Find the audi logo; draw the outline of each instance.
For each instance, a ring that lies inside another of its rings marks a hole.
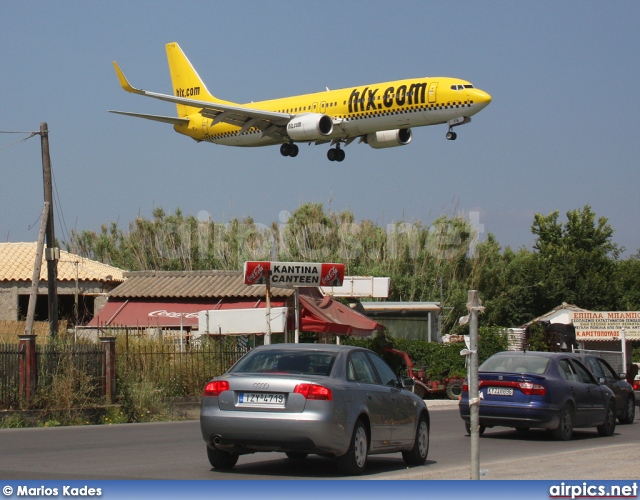
[[[267,383],[254,383],[253,386],[254,389],[267,389],[269,388],[269,384]]]

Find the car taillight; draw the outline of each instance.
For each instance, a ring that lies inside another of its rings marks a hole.
[[[299,384],[294,388],[293,393],[302,394],[307,400],[332,400],[332,393],[330,389],[326,387],[320,385],[314,384],[310,384],[302,383],[304,384]]]
[[[633,387],[634,390],[640,390],[640,380],[634,380]]]
[[[527,395],[541,395],[541,396],[546,394],[546,389],[543,385],[536,384],[529,382],[521,382],[517,385],[523,393]]]
[[[218,396],[222,392],[230,389],[229,382],[225,380],[217,381],[214,380],[207,383],[203,391],[203,396]]]
[[[466,381],[464,384],[463,382],[462,391],[464,392],[468,392],[468,384]]]

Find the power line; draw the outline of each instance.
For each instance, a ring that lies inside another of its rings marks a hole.
[[[37,135],[40,135],[40,132],[34,132],[24,131],[20,132],[16,131],[0,131],[0,134],[30,134],[29,136],[24,138],[20,140],[9,144],[0,148],[0,152],[1,151],[8,148],[25,141]]]

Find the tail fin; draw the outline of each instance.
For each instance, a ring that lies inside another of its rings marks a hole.
[[[210,94],[205,85],[188,59],[177,43],[173,42],[166,45],[167,58],[172,81],[174,96],[192,98],[203,101],[222,102]],[[189,115],[199,112],[201,108],[177,104],[177,112],[179,117],[183,118]]]

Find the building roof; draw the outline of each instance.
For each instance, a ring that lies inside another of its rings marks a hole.
[[[266,296],[266,287],[262,285],[245,285],[243,273],[239,271],[229,271],[209,270],[207,271],[147,271],[125,272],[126,281],[109,293],[110,298],[239,298],[259,298]],[[278,288],[271,286],[271,297],[289,297],[294,295],[294,289]]]
[[[118,282],[123,281],[123,270],[70,253],[60,249],[60,259],[57,266],[57,275],[58,281],[81,281]],[[37,242],[25,242],[21,243],[0,243],[0,281],[32,281],[37,248]],[[43,260],[40,273],[40,281],[47,281],[47,266],[43,254]]]
[[[589,311],[574,305],[563,302],[561,305],[546,313],[524,324],[523,327],[529,326],[540,321],[550,321],[550,323],[570,324],[572,322],[569,318],[569,312],[587,312]]]

